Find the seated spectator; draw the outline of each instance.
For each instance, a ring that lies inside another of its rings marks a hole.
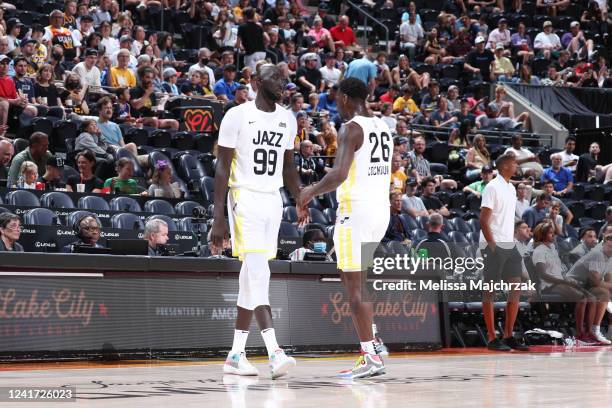
[[[314,38],[320,48],[324,48],[329,50],[332,54],[335,50],[335,46],[334,41],[330,33],[323,25],[323,21],[321,17],[317,15],[313,20],[312,27],[307,34],[310,37]]]
[[[428,93],[422,98],[421,102],[420,109],[425,110],[423,109],[428,109],[432,110],[436,108],[437,102],[440,95],[440,90],[439,83],[433,79],[429,84],[428,89]]]
[[[573,219],[573,215],[564,202],[557,196],[553,195],[554,191],[554,183],[550,180],[546,180],[543,184],[542,191],[534,189],[532,190],[532,194],[539,194],[543,192],[551,196],[551,203],[558,203],[560,206],[560,214],[564,217],[567,224],[571,223]]]
[[[540,221],[548,216],[548,212],[551,202],[551,196],[545,193],[542,193],[537,197],[535,206],[531,207],[524,211],[522,218],[529,226],[532,230]]]
[[[189,76],[193,71],[198,70],[202,72],[207,72],[209,76],[211,87],[214,87],[216,81],[213,69],[208,66],[209,62],[210,64],[212,52],[207,48],[204,47],[199,49],[198,54],[198,62],[190,67],[188,72]],[[172,71],[168,71],[167,67],[164,71],[164,79],[166,79],[166,72],[170,73],[174,72],[176,75],[176,70]]]
[[[418,22],[416,13],[409,13],[408,20],[403,22],[399,27],[400,39],[399,47],[400,51],[406,50],[410,58],[415,59],[417,47],[422,44],[424,37],[424,31],[420,23]]]
[[[14,81],[8,75],[8,65],[10,61],[9,57],[5,55],[0,55],[0,136],[4,136],[8,128],[7,123],[9,116],[18,116],[23,114],[25,120],[37,116],[37,109],[29,103],[27,96],[19,95],[18,96]]]
[[[511,33],[508,27],[508,23],[507,19],[502,17],[497,21],[498,27],[490,32],[487,40],[486,48],[492,50],[497,50],[500,44],[501,46],[502,44],[501,51],[511,46]],[[508,48],[508,52],[503,54],[505,56],[510,56],[510,51]]]
[[[312,142],[312,143],[316,143],[316,139],[311,131],[311,127],[310,120],[307,113],[305,111],[301,111],[296,115],[297,123],[297,132],[296,137],[294,141],[294,149],[299,151],[302,142],[308,140]]]
[[[399,94],[400,90],[400,86],[396,84],[391,85],[388,90],[379,97],[379,101],[381,104],[386,103],[388,103],[393,104],[393,103]]]
[[[9,168],[8,167],[13,157],[14,153],[14,149],[13,145],[9,140],[0,140],[0,186],[6,186],[6,181],[8,177]]]
[[[450,216],[450,213],[447,207],[434,195],[436,186],[435,180],[431,177],[426,177],[421,181],[422,193],[421,200],[422,200],[429,214],[438,213],[446,217]]]
[[[86,150],[77,154],[75,159],[77,164],[77,168],[79,172],[79,176],[74,175],[69,177],[67,180],[67,185],[75,192],[86,192],[101,193],[104,182],[99,178],[94,175],[94,170],[96,163],[95,155],[90,151]],[[82,184],[82,188],[78,186]]]
[[[403,194],[405,190],[408,177],[406,173],[402,167],[402,158],[400,154],[394,154],[392,158],[391,165],[391,182],[390,191],[396,193]]]
[[[80,62],[72,69],[72,73],[76,74],[83,88],[86,88],[90,86],[95,87],[101,87],[101,70],[97,67],[98,57],[98,50],[90,48],[85,51],[85,57],[84,61]]]
[[[576,166],[578,162],[579,157],[573,153],[576,146],[576,140],[575,136],[566,136],[564,150],[560,153],[562,160],[562,166],[574,172],[576,171]]]
[[[428,216],[429,214],[423,202],[420,197],[416,196],[416,193],[418,185],[416,179],[409,179],[406,185],[406,194],[401,197],[402,204],[401,211],[415,218],[418,216]]]
[[[447,52],[452,56],[456,58],[456,61],[460,61],[465,59],[472,49],[472,43],[470,37],[469,32],[467,27],[463,27],[458,30],[455,38],[451,40],[447,48]]]
[[[143,237],[148,243],[148,256],[162,256],[158,251],[158,245],[166,245],[168,241],[168,226],[166,222],[162,220],[158,219],[154,219],[146,222]]]
[[[484,136],[480,134],[476,134],[473,139],[473,145],[468,151],[465,159],[465,163],[467,168],[466,177],[469,180],[475,180],[480,174],[482,169],[486,166],[491,166],[491,156],[486,145],[486,140]],[[464,109],[463,102],[462,104],[462,109]]]
[[[460,107],[461,99],[459,99],[459,88],[455,85],[451,85],[448,89],[446,94],[448,106],[448,110],[452,113],[455,114],[460,111]]]
[[[548,20],[543,23],[543,32],[541,32],[534,38],[534,49],[539,55],[547,59],[551,59],[551,57],[557,58],[562,47],[559,37],[553,31],[553,26],[552,21]],[[562,0],[565,2],[569,2],[569,0]],[[538,0],[539,3],[544,0]]]
[[[330,33],[334,41],[337,48],[342,48],[358,50],[361,49],[357,42],[356,37],[349,23],[349,17],[345,15],[341,15],[338,20],[338,24],[330,29]]]
[[[495,68],[493,72],[496,79],[503,82],[509,81],[513,78],[515,71],[514,65],[510,59],[504,55],[505,49],[503,45],[500,43],[495,46]]]
[[[517,133],[512,136],[511,141],[512,146],[506,149],[505,153],[513,153],[519,166],[519,175],[526,177],[533,177],[536,179],[540,179],[543,173],[543,169],[538,157],[529,150],[523,147],[523,142],[522,135]]]
[[[503,85],[498,85],[495,89],[495,99],[489,105],[493,111],[497,114],[497,117],[506,117],[511,119],[515,122],[522,123],[524,129],[529,130],[531,129],[529,114],[528,112],[524,112],[520,114],[516,115],[514,111],[514,106],[513,102],[504,100],[506,93],[505,89]]]
[[[89,215],[85,215],[76,221],[73,229],[75,230],[78,240],[68,245],[64,246],[61,250],[62,253],[74,253],[76,246],[82,247],[99,248],[103,248],[105,247],[98,243],[100,238],[101,226],[96,217]]]
[[[162,89],[171,96],[179,96],[179,91],[177,85],[176,86],[178,77],[177,72],[174,68],[169,67],[164,69],[163,73],[163,77],[164,81],[162,85]],[[195,71],[189,71],[194,72]]]
[[[134,171],[133,163],[130,159],[123,157],[116,162],[116,169],[118,176],[107,179],[104,184],[104,188],[109,188],[110,194],[139,194],[140,188],[136,180],[131,178]],[[140,195],[147,195],[147,191],[143,191]]]
[[[410,119],[416,114],[419,113],[419,108],[413,99],[414,89],[411,85],[405,85],[401,88],[402,96],[399,96],[393,103],[393,112],[403,115]]]
[[[548,86],[562,86],[566,85],[565,78],[560,74],[559,74],[555,65],[551,64],[548,68],[546,77],[540,81],[541,85]]]
[[[36,189],[36,181],[38,177],[38,168],[34,162],[26,161],[21,164],[20,171],[20,175],[16,185],[15,186],[16,188],[31,189]]]
[[[515,52],[517,57],[521,58],[523,64],[528,64],[529,62],[534,56],[532,40],[526,32],[526,28],[525,23],[521,21],[518,24],[516,33],[512,34],[511,39],[512,48]]]
[[[552,165],[544,171],[541,177],[541,181],[549,180],[553,182],[554,190],[551,195],[563,197],[573,189],[573,176],[571,171],[567,168],[562,166],[562,158],[561,154],[555,154],[550,155]]]
[[[520,67],[519,73],[519,77],[513,79],[513,82],[524,85],[540,85],[540,80],[536,75],[532,75],[532,71],[531,66],[525,64]]]
[[[594,42],[590,39],[586,39],[584,32],[580,28],[580,24],[577,20],[570,23],[570,31],[564,34],[561,39],[562,46],[572,55],[586,56],[590,59],[594,51]]]
[[[36,82],[34,88],[36,103],[50,107],[56,107],[63,108],[59,92],[56,86],[52,83],[53,67],[49,64],[44,64],[38,71],[36,77]],[[63,110],[60,110],[60,111],[63,116]]]
[[[492,74],[495,58],[492,52],[485,48],[485,38],[479,35],[475,40],[475,50],[472,51],[466,56],[464,64],[464,70],[474,74],[486,82],[493,80]]]
[[[313,92],[320,93],[324,88],[325,84],[322,79],[322,75],[317,66],[317,54],[313,52],[304,54],[304,66],[298,69],[296,73],[296,82],[303,96]]]
[[[598,242],[597,239],[598,239],[596,230],[592,227],[586,227],[581,229],[579,234],[580,242],[577,246],[570,251],[569,256],[571,262],[574,263],[584,256],[596,246]]]
[[[41,132],[33,132],[29,139],[29,147],[13,157],[9,171],[7,183],[7,186],[11,186],[16,185],[20,174],[21,174],[21,166],[25,161],[29,161],[35,163],[39,172],[35,179],[44,174],[44,170],[48,159],[51,157],[51,153],[47,150],[49,145],[48,136]]]
[[[336,85],[339,83],[342,73],[336,66],[336,60],[334,52],[328,52],[325,56],[325,65],[319,69],[323,80],[327,84]]]
[[[327,242],[324,233],[318,228],[313,228],[304,232],[303,241],[303,246],[294,250],[289,256],[290,261],[303,261],[306,254],[311,253],[323,253],[327,252]],[[326,257],[328,261],[332,261],[328,254]]]
[[[577,163],[575,180],[578,182],[586,182],[596,177],[596,168],[600,162],[599,154],[600,156],[600,145],[596,142],[592,142],[589,147],[589,152],[584,154],[580,155]]]
[[[66,77],[64,84],[65,90],[60,93],[60,98],[63,106],[76,115],[89,115],[89,109],[85,97],[86,90],[82,85],[77,75],[73,73],[69,73]]]
[[[161,119],[157,118],[154,110],[157,110],[158,101],[155,92],[153,81],[156,75],[154,70],[149,67],[145,67],[139,71],[140,81],[140,86],[131,89],[131,99],[132,115],[137,118],[142,118],[143,125],[162,129],[169,129],[178,130],[180,124],[174,119]]]
[[[0,213],[0,252],[10,251],[11,252],[24,252],[23,246],[17,242],[19,240],[21,232],[21,219],[19,216],[9,212]]]
[[[313,156],[313,154],[318,154],[321,146],[313,144],[310,140],[305,140],[300,143],[299,154],[295,156],[295,163],[299,175],[303,185],[308,185],[320,180],[325,171],[325,166],[323,161],[317,157]]]
[[[225,102],[230,101],[234,99],[234,94],[235,90],[240,84],[234,80],[236,75],[236,69],[235,65],[226,65],[223,69],[223,74],[222,78],[215,83],[214,90],[214,94],[220,101]]]
[[[402,203],[401,198],[401,194],[397,193],[390,193],[390,218],[388,227],[384,237],[383,236],[382,242],[384,243],[393,241],[400,242],[406,245],[410,245],[410,231],[406,230],[399,216],[401,213]]]
[[[570,0],[536,0],[536,8],[540,10],[553,17],[557,16],[559,11],[563,11],[567,9],[570,4]],[[550,26],[552,27],[552,23]]]
[[[528,198],[527,200],[527,191],[528,187],[523,183],[519,183],[516,188],[517,194],[517,202],[515,212],[515,217],[521,219],[525,211],[531,206]]]
[[[27,76],[27,72],[28,62],[24,57],[20,56],[14,59],[14,71],[13,81],[18,94],[26,97],[29,104],[37,103],[35,101],[34,86],[34,82],[31,78]],[[37,117],[37,114],[33,115]]]
[[[244,103],[248,102],[248,89],[246,85],[240,84],[235,91],[235,96],[233,100],[224,105],[224,112],[226,112],[230,109]],[[213,97],[214,99],[214,95],[209,95]]]
[[[592,314],[596,316],[594,322],[586,322],[593,324],[586,327],[591,328],[591,335],[600,343],[607,345],[612,344],[612,342],[604,337],[601,332],[600,328],[610,296],[610,289],[612,275],[609,272],[610,259],[612,256],[612,233],[607,233],[601,246],[593,249],[575,263],[571,268],[566,275],[566,279],[579,285],[584,290],[588,290],[596,299],[596,313]],[[582,335],[584,327],[580,327]]]
[[[337,144],[337,133],[335,128],[327,119],[322,119],[320,124],[321,130],[317,137],[318,143],[322,148],[323,155],[328,156],[335,156],[338,147]]]
[[[181,198],[182,194],[183,194],[177,182],[172,183],[172,173],[168,162],[164,160],[159,160],[155,165],[155,169],[151,180],[151,184],[148,190],[148,195],[152,197],[163,198]]]
[[[554,228],[555,235],[562,238],[567,236],[565,225],[562,215],[560,213],[560,202],[551,202],[549,213],[547,217]]]
[[[127,87],[132,88],[136,86],[136,78],[132,70],[129,66],[130,58],[130,53],[128,49],[122,49],[118,51],[117,58],[118,62],[117,66],[110,68],[109,79],[109,85],[112,87]]]
[[[514,226],[514,238],[516,245],[517,249],[523,258],[529,256],[533,249],[531,240],[532,236],[532,232],[528,225],[521,219],[515,221]],[[524,278],[527,280],[529,279],[528,273]],[[525,269],[523,273],[527,272]]]
[[[388,103],[384,103],[383,105],[382,103],[380,114],[381,112],[381,119],[389,128],[390,129],[395,129],[397,124],[397,121],[394,114],[393,113],[393,109],[392,104]]]
[[[608,206],[606,210],[605,218],[606,222],[604,223],[600,229],[598,236],[599,239],[602,239],[608,228],[608,227],[612,227],[612,206]]]
[[[100,133],[96,121],[92,119],[81,121],[80,133],[75,142],[75,151],[88,150],[94,153],[97,159],[108,160],[113,160],[113,155],[109,151],[107,144],[99,137]]]
[[[465,193],[473,195],[478,198],[481,198],[483,192],[487,184],[493,179],[494,173],[493,168],[489,166],[484,166],[481,171],[481,180],[473,182],[467,186],[465,186],[463,190]]]
[[[412,168],[416,170],[416,177],[418,182],[422,183],[424,178],[433,176],[432,175],[429,161],[423,155],[426,148],[426,143],[424,137],[418,136],[413,138],[413,150],[409,152],[408,156],[412,164]],[[456,181],[451,179],[445,179],[440,175],[433,177],[434,183],[446,189],[456,189],[457,185]]]
[[[377,89],[382,90],[386,90],[393,82],[391,76],[391,71],[389,67],[386,63],[386,57],[387,57],[385,52],[378,52],[374,63],[377,69],[376,82]],[[380,94],[383,92],[377,92]]]
[[[447,100],[445,96],[439,96],[436,105],[437,109],[432,112],[429,118],[431,125],[438,128],[447,127],[456,122],[457,119],[448,111],[448,105]]]
[[[60,157],[56,156],[52,156],[47,160],[46,170],[44,175],[38,178],[37,182],[43,183],[45,186],[45,190],[66,190],[72,192],[71,187],[65,183],[62,179],[62,172],[64,168],[64,160]]]
[[[324,111],[328,112],[328,116],[332,122],[339,122],[340,120],[338,116],[336,95],[337,96],[338,85],[332,85],[327,92],[322,93],[318,95],[318,107],[320,111]]]
[[[434,26],[426,36],[426,41],[424,47],[426,57],[424,61],[426,64],[433,65],[440,63],[443,64],[447,64],[452,63],[453,57],[447,54],[446,49],[439,43],[438,38],[438,31]]]

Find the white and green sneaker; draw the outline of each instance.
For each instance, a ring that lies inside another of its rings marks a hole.
[[[296,366],[296,360],[292,357],[286,355],[282,349],[277,349],[273,354],[269,356],[269,365],[271,377],[272,379],[276,379],[283,376],[287,374],[289,370]]]
[[[344,378],[356,379],[361,378],[367,378],[385,374],[385,367],[380,355],[366,353],[362,352],[352,369],[342,371],[337,375]]]
[[[224,365],[223,370],[225,374],[231,374],[245,376],[256,376],[259,374],[257,369],[248,361],[244,352],[236,353],[230,352],[226,360]]]

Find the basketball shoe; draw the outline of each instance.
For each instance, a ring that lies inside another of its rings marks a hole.
[[[296,366],[296,360],[292,357],[286,355],[282,349],[277,349],[275,353],[269,356],[269,366],[272,380],[278,378],[287,374],[290,369]]]
[[[232,374],[244,376],[258,376],[258,370],[248,361],[244,352],[238,353],[234,353],[230,352],[225,362],[223,369],[224,373],[228,374]]]
[[[593,330],[591,333],[594,338],[602,345],[608,345],[612,344],[612,341],[607,339],[608,338],[604,337],[600,330]]]
[[[384,374],[385,372],[385,367],[381,357],[377,354],[372,354],[361,352],[361,353],[354,366],[351,370],[344,370],[339,373],[339,377],[354,379],[371,377]]]

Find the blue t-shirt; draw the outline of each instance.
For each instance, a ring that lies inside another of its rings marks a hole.
[[[107,143],[111,145],[118,146],[120,145],[120,140],[122,140],[122,134],[120,128],[116,123],[109,121],[103,123],[98,120],[97,124],[102,136]]]
[[[377,70],[375,64],[366,58],[360,58],[352,61],[349,65],[346,74],[346,78],[354,77],[362,81],[367,85],[369,85],[370,80],[376,78]]]
[[[336,100],[331,101],[328,97],[328,93],[321,93],[319,96],[318,110],[327,110],[329,113],[330,118],[332,118],[337,115],[337,105]]]
[[[541,178],[541,182],[545,182],[547,180],[553,181],[555,191],[560,191],[566,188],[569,182],[573,182],[573,177],[572,173],[569,169],[565,167],[560,167],[559,172],[555,172],[552,167],[551,167],[543,171]]]
[[[223,95],[227,96],[228,100],[234,100],[234,95],[236,88],[240,85],[234,81],[228,84],[223,78],[216,82],[213,92],[216,96]]]

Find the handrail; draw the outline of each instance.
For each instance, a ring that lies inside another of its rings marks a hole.
[[[471,135],[482,134],[487,139],[495,139],[500,144],[502,144],[503,139],[509,139],[518,132],[512,131],[501,131],[481,129],[476,129],[469,133]],[[430,134],[439,135],[449,135],[453,128],[449,127],[439,127],[429,125],[413,124],[408,124],[410,130],[422,131]],[[526,133],[520,132],[520,133],[525,141],[538,141],[543,146],[551,146],[553,135],[540,133]]]
[[[350,0],[345,1],[351,6],[365,18],[364,25],[367,29],[367,23],[368,19],[370,19],[380,26],[385,30],[385,34],[386,50],[388,54],[390,51],[389,34],[389,30],[387,26],[383,22],[379,20],[371,14],[359,7],[359,5]],[[366,29],[365,31],[366,46],[364,47],[364,51],[367,47],[367,43],[368,33]]]

